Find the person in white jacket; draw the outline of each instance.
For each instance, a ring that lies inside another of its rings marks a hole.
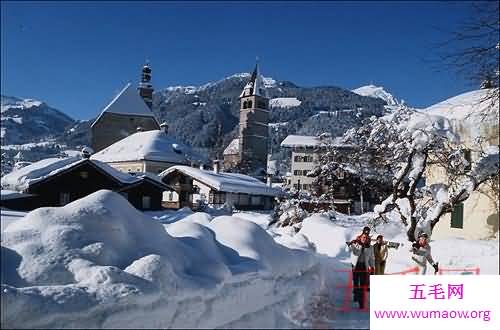
[[[363,309],[365,305],[366,290],[369,290],[369,275],[374,273],[374,265],[375,265],[373,248],[370,244],[370,239],[368,235],[362,233],[359,238],[348,243],[349,248],[351,252],[352,276],[353,280],[353,300],[359,303],[360,309]]]
[[[428,241],[428,236],[425,232],[420,232],[418,236],[417,242],[413,243],[411,251],[413,254],[412,259],[417,265],[419,269],[419,273],[422,275],[426,274],[427,268],[427,262],[429,262],[433,267],[435,271],[435,275],[439,270],[438,263],[433,260],[431,252],[431,247]]]

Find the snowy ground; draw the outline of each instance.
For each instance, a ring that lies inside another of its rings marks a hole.
[[[366,223],[368,215],[352,217],[338,214],[334,221],[325,215],[316,214],[304,220],[302,228],[296,235],[290,228],[267,227],[271,218],[268,212],[236,212],[231,216],[220,216],[216,211],[194,212],[188,209],[141,213],[126,205],[126,201],[114,193],[100,192],[61,208],[38,209],[22,219],[24,213],[2,210],[2,327],[163,327],[262,327],[369,328],[369,312],[352,309],[350,290],[342,287],[348,285],[349,256],[344,243],[357,235]],[[446,269],[480,269],[481,274],[499,274],[498,239],[486,241],[451,239],[431,242],[435,259]],[[385,224],[374,229],[374,233],[382,233],[387,240],[404,243],[397,251],[391,248],[386,273],[406,272],[414,266],[410,260],[409,246],[399,224]]]

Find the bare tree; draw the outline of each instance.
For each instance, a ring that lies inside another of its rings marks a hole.
[[[471,8],[471,16],[459,26],[457,30],[448,32],[451,36],[446,40],[438,44],[436,53],[438,57],[437,65],[441,66],[444,64],[445,69],[455,71],[460,75],[469,80],[477,86],[490,89],[487,97],[491,99],[498,99],[499,95],[500,63],[500,44],[499,40],[500,32],[500,6],[498,1],[478,1],[470,4]]]

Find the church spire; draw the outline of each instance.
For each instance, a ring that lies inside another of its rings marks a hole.
[[[265,91],[262,76],[260,73],[259,60],[257,56],[255,67],[249,81],[244,88],[241,94],[240,93],[240,98],[243,97],[250,96],[254,96],[256,95],[265,97]]]
[[[147,59],[142,69],[141,76],[141,80],[138,87],[139,93],[140,95],[151,110],[152,107],[153,99],[153,91],[154,91],[153,87],[151,83],[152,71],[148,61]]]

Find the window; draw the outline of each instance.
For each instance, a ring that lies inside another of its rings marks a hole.
[[[87,179],[88,177],[88,172],[86,171],[81,171],[80,173],[80,177],[83,179]]]
[[[294,156],[294,162],[301,162],[301,157],[299,156]]]
[[[251,205],[258,205],[262,204],[262,200],[261,196],[251,196]]]
[[[248,103],[248,108],[252,108],[252,104],[253,105],[251,100],[249,100]]]
[[[145,209],[150,209],[151,207],[151,197],[149,196],[143,196],[142,199],[142,208]]]
[[[463,229],[463,203],[460,203],[453,208],[451,216],[451,228],[454,228]]]
[[[212,204],[224,204],[226,200],[225,199],[225,192],[216,192],[210,191],[209,194],[209,203]]]
[[[239,205],[243,205],[241,206],[248,205],[249,203],[249,195],[245,194],[239,194]]]
[[[61,192],[59,196],[60,201],[59,201],[61,206],[63,206],[69,203],[70,201],[70,193],[65,192]]]
[[[217,196],[218,202],[220,204],[224,204],[226,200],[225,199],[226,195],[225,192],[220,192],[218,193],[217,194],[218,198]]]

